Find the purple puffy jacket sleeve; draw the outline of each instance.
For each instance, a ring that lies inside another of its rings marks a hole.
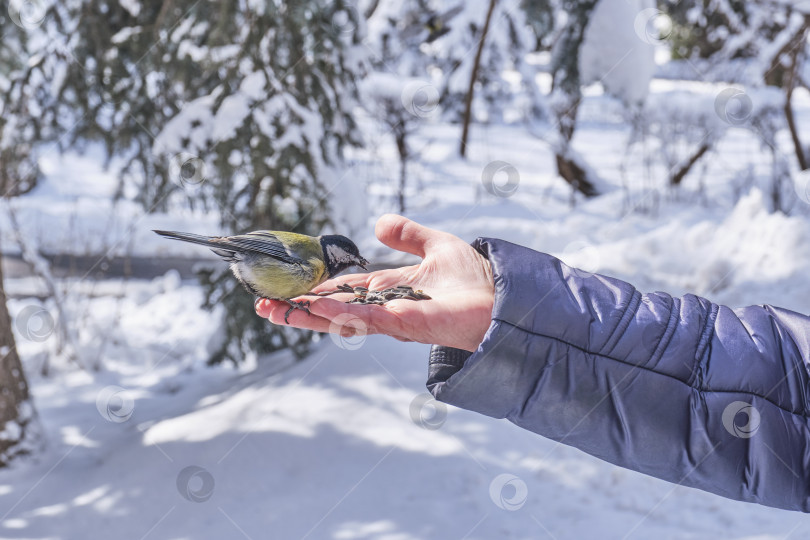
[[[641,294],[627,282],[570,268],[556,258],[500,240],[479,238],[473,245],[491,262],[496,287],[491,326],[474,354],[435,345],[431,352],[428,388],[438,400],[494,417],[507,419],[521,427],[579,449],[614,464],[683,485],[699,488],[722,496],[792,510],[810,511],[810,450],[808,446],[808,360],[810,356],[810,317],[778,308],[760,305],[734,310],[690,294],[678,299],[663,293]]]

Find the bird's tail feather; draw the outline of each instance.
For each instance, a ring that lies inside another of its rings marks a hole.
[[[196,244],[202,245],[220,250],[234,251],[236,250],[229,250],[227,246],[220,242],[213,242],[211,237],[190,233],[168,231],[154,230],[154,232],[164,237]]]

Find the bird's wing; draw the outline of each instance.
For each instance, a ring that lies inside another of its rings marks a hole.
[[[306,262],[304,260],[288,252],[283,243],[279,240],[277,236],[271,233],[263,231],[257,231],[250,233],[220,238],[216,240],[224,249],[237,249],[241,251],[250,251],[267,255],[286,263],[293,264],[301,264]]]

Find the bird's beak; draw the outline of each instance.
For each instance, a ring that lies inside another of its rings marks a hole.
[[[370,262],[361,257],[357,264],[359,266],[365,270],[367,270],[366,265],[370,264],[368,263]]]

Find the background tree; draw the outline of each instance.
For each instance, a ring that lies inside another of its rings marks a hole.
[[[38,437],[37,420],[27,381],[16,346],[11,318],[8,310],[2,262],[0,260],[0,467],[5,466],[16,456],[30,452]],[[23,25],[29,21],[19,19],[20,13],[15,11],[16,6],[9,4],[8,9],[9,17],[2,20],[8,21],[16,15],[18,24],[0,24],[0,92],[6,93],[12,88],[12,81],[23,65],[26,36]],[[35,184],[36,175],[27,174],[32,168],[30,157],[31,145],[21,145],[10,150],[4,144],[0,148],[0,163],[5,163],[10,154],[16,158],[16,174],[9,175],[6,167],[0,167],[0,199],[18,195],[31,189]],[[29,321],[21,320],[22,325],[26,326]]]
[[[598,194],[594,179],[589,176],[588,171],[572,153],[570,144],[576,128],[576,118],[582,96],[579,63],[579,53],[585,34],[590,15],[598,0],[562,0],[561,7],[568,15],[564,28],[554,48],[551,70],[553,76],[552,97],[552,109],[554,113],[560,137],[558,146],[554,149],[557,168],[560,176],[576,190],[589,197]]]
[[[526,63],[526,56],[538,43],[533,29],[542,27],[530,23],[541,16],[526,10],[530,8],[517,0],[478,0],[470,2],[445,4],[446,11],[442,13],[442,34],[422,46],[421,50],[430,57],[431,66],[439,69],[441,76],[438,86],[444,118],[462,124],[462,139],[465,125],[477,121],[496,123],[503,120],[503,112],[527,96],[535,97],[539,95],[534,78],[536,72]],[[505,76],[506,72],[518,73],[520,79],[517,87]]]
[[[472,106],[476,82],[480,68],[482,54],[486,44],[486,41],[497,0],[490,0],[483,26],[481,28],[478,43],[475,49],[475,54],[469,78],[469,84],[464,103],[464,110],[462,120],[462,131],[460,143],[459,152],[462,157],[466,156],[467,143],[472,112]]]
[[[6,466],[10,460],[19,455],[29,453],[32,449],[32,444],[37,440],[36,417],[35,412],[29,392],[29,388],[16,347],[14,336],[12,330],[12,322],[7,308],[3,277],[2,265],[0,263],[0,467]],[[27,325],[29,321],[23,319],[22,324]]]

